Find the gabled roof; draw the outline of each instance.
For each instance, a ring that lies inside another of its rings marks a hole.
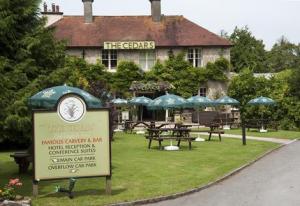
[[[155,41],[156,46],[166,46],[170,47],[183,46],[221,46],[225,47],[233,45],[228,40],[224,39],[181,16],[163,16],[162,21],[160,22],[153,22],[151,16],[95,16],[93,23],[88,24],[84,23],[84,16],[64,16],[62,19],[52,25],[52,26],[56,27],[55,33],[55,37],[60,40],[66,39],[69,47],[102,47],[105,41]]]

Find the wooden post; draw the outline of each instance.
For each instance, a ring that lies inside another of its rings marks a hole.
[[[106,176],[106,195],[111,195],[111,176]]]
[[[246,126],[244,121],[242,124],[242,137],[243,145],[246,145]]]
[[[33,180],[33,188],[32,192],[34,197],[37,197],[38,195],[38,181]]]

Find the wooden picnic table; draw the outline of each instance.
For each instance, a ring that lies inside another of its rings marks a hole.
[[[222,129],[222,125],[219,123],[211,123],[209,124],[205,124],[204,126],[209,128],[209,130],[202,130],[199,132],[208,132],[209,134],[208,142],[209,141],[210,141],[212,137],[212,134],[218,134],[219,139],[221,142],[221,134],[224,134],[224,130]]]
[[[188,141],[189,145],[189,149],[191,150],[191,142],[196,139],[194,137],[190,137],[190,131],[192,130],[185,128],[148,128],[148,135],[146,135],[146,140],[147,138],[149,140],[148,149],[152,148],[151,147],[152,140],[155,140],[159,142],[159,149],[163,149],[162,148],[161,142],[165,140],[175,140],[177,141],[177,145],[179,148],[181,141]],[[170,132],[169,134],[165,135],[164,132]]]
[[[169,123],[163,123],[158,126],[156,124],[154,121],[152,121],[149,123],[148,123],[144,121],[130,121],[128,120],[124,122],[124,130],[127,134],[128,130],[129,132],[130,130],[131,134],[135,127],[139,126],[137,125],[142,125],[146,127],[147,128],[160,128],[166,125],[169,125]]]
[[[175,128],[188,128],[193,126],[194,125],[180,123],[175,123]]]

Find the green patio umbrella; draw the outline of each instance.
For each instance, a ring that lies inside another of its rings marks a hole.
[[[162,109],[166,110],[166,122],[168,118],[168,110],[171,109],[178,108],[182,108],[186,105],[187,101],[183,98],[179,96],[171,94],[166,94],[155,99],[150,103],[148,104],[148,108],[154,110]],[[177,150],[180,148],[172,145],[172,139],[171,142],[170,146],[165,147],[165,150]]]
[[[152,99],[142,96],[140,97],[136,97],[132,98],[129,102],[129,104],[134,105],[140,106],[141,108],[141,121],[143,118],[143,111],[142,107],[144,106],[148,106],[147,105],[152,102]]]
[[[45,89],[41,91],[29,98],[28,102],[29,106],[33,107],[34,108],[40,108],[51,109],[55,108],[56,105],[58,101],[63,95],[70,94],[74,94],[79,96],[83,98],[88,108],[101,108],[103,107],[101,101],[97,98],[85,91],[78,88],[72,87],[65,85],[61,86],[57,86]]]
[[[240,103],[239,101],[228,96],[224,96],[214,101],[215,106],[228,105],[232,106],[237,105],[241,104]],[[226,123],[225,123],[226,125],[222,128],[226,129],[230,129],[230,126],[227,125],[227,113],[226,115]]]
[[[135,97],[130,100],[129,103],[133,105],[141,105],[146,106],[153,100],[144,96],[140,96],[142,97]]]
[[[148,109],[153,110],[157,110],[161,109],[166,110],[166,122],[167,120],[168,114],[168,110],[171,109],[180,108],[184,108],[187,103],[187,101],[183,98],[179,96],[172,94],[166,94],[155,99],[147,105]]]
[[[198,96],[194,96],[187,99],[187,103],[186,106],[189,107],[203,107],[212,106],[214,105],[214,101],[206,97],[201,96],[197,95]]]
[[[116,98],[117,99],[113,99],[111,102],[116,106],[119,107],[126,106],[128,105],[128,101],[126,99]],[[117,113],[118,117],[118,123],[122,122],[120,121],[120,117],[121,113],[120,110],[117,110],[118,114]]]
[[[271,105],[275,105],[276,103],[273,99],[266,97],[261,96],[259,97],[251,100],[246,104],[252,105],[267,106]],[[268,131],[264,129],[263,116],[263,112],[261,117],[262,129],[261,127],[260,132],[266,132]]]
[[[127,105],[128,103],[129,102],[125,99],[117,98],[118,99],[113,99],[111,102],[116,105],[118,106]]]
[[[239,101],[228,96],[224,96],[214,101],[214,104],[217,105],[239,105],[240,103]]]
[[[190,108],[196,108],[198,112],[198,124],[199,122],[199,108],[201,107],[214,106],[214,101],[206,97],[201,96],[197,95],[198,96],[194,96],[187,99],[187,102],[185,107]]]
[[[187,102],[186,107],[191,108],[189,107],[195,108],[197,109],[198,115],[198,130],[199,128],[200,123],[199,116],[199,109],[202,107],[213,106],[215,102],[210,99],[209,98],[197,95],[198,96],[194,96],[187,99]],[[198,132],[198,137],[194,140],[197,141],[204,141],[206,140],[202,138],[201,139],[199,134]]]
[[[171,94],[167,94],[162,96],[161,96],[155,99],[150,103],[146,106],[150,109],[156,110],[158,109],[162,109],[166,110],[176,108],[182,108],[186,105],[187,101],[183,98],[179,96]]]
[[[261,96],[259,97],[251,100],[246,104],[255,105],[273,105],[277,103],[272,99],[267,97],[265,97]]]

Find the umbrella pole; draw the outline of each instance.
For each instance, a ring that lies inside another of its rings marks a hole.
[[[264,124],[263,115],[264,117],[263,111],[263,107],[260,108],[262,108],[261,112],[262,110],[261,119],[262,126],[261,130],[264,131],[265,129],[264,128]]]
[[[200,107],[197,107],[198,119],[198,130],[200,130]],[[198,131],[197,138],[194,140],[198,142],[201,141],[206,141],[204,139],[200,137],[200,131]]]
[[[167,123],[168,121],[168,117],[169,113],[168,115],[168,109],[166,109],[165,120]]]
[[[199,131],[200,129],[200,107],[197,108],[198,118],[198,129]],[[198,130],[198,132],[197,138],[200,138],[200,135]]]
[[[118,111],[118,121],[119,125],[121,122],[121,118],[122,112],[120,111]]]
[[[198,116],[198,126],[199,128],[200,120],[200,108],[198,106],[197,110]]]
[[[141,121],[143,121],[143,106],[141,106]]]

